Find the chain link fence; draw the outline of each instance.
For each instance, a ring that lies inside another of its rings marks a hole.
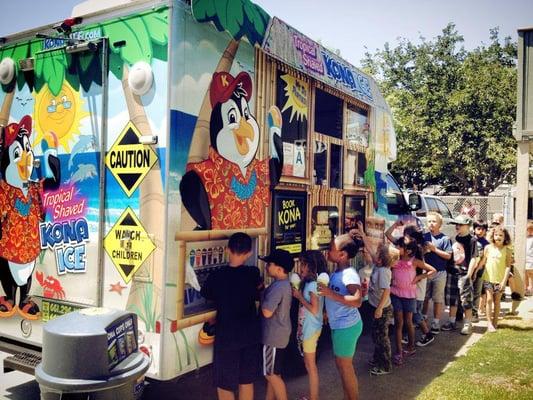
[[[503,196],[438,196],[448,207],[455,217],[460,214],[464,214],[469,216],[474,220],[484,220],[490,224],[495,213],[500,213],[504,215],[504,224],[512,236],[514,236],[514,213],[513,209],[514,203],[511,197]]]

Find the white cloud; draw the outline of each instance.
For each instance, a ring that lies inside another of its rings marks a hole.
[[[212,74],[210,73],[203,73],[198,81],[189,75],[185,75],[177,85],[173,85],[172,90],[172,94],[170,103],[172,109],[176,109],[192,115],[198,115],[200,107],[210,83]]]

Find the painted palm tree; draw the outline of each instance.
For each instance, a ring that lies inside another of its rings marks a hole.
[[[161,10],[161,12],[151,13],[121,19],[101,26],[104,34],[109,39],[110,47],[109,67],[111,73],[122,82],[122,86],[130,119],[143,135],[151,136],[152,132],[140,96],[133,93],[128,84],[129,67],[135,62],[144,61],[150,64],[153,58],[167,61],[168,27],[168,10]],[[164,283],[163,271],[164,259],[164,213],[157,211],[164,209],[164,196],[162,182],[161,165],[157,162],[143,180],[139,187],[140,193],[140,218],[147,232],[152,235],[156,248],[152,256],[153,271],[152,284],[140,283],[134,280],[129,295],[127,306],[133,309],[145,310],[147,315],[157,315],[158,301],[162,292],[161,287]],[[155,331],[155,318],[147,318],[145,322],[147,331]],[[152,291],[152,304],[146,304],[145,293]],[[126,44],[118,47],[118,43]]]
[[[26,80],[23,71],[21,71],[18,63],[18,60],[27,58],[41,49],[40,40],[33,40],[24,42],[11,46],[6,46],[0,50],[0,61],[6,58],[10,58],[15,61],[15,75],[12,81],[7,84],[1,86],[5,95],[0,111],[0,125],[7,125],[15,93],[17,86],[20,91],[26,83]]]
[[[213,22],[216,28],[221,32],[225,31],[230,34],[231,39],[222,55],[218,64],[213,72],[229,72],[232,66],[234,58],[242,38],[246,37],[252,45],[261,45],[270,17],[262,8],[256,5],[249,0],[192,0],[192,16],[199,22]],[[205,95],[200,109],[189,152],[188,162],[199,162],[207,158],[209,143],[209,122],[211,111],[211,105],[209,99],[209,88]]]

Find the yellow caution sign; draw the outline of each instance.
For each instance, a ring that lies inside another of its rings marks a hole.
[[[143,263],[150,255],[156,247],[152,240],[148,236],[146,231],[133,211],[129,206],[122,214],[108,233],[104,239],[104,248],[107,253],[120,274],[126,283],[129,283],[133,276]]]
[[[152,150],[151,146],[147,145],[141,144],[139,140],[141,134],[130,120],[119,136],[106,156],[106,166],[113,174],[129,198],[142,181],[151,168],[158,160],[157,154]]]

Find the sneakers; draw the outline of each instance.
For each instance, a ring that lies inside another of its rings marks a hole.
[[[408,344],[408,338],[407,336],[403,336],[401,340],[402,344]]]
[[[388,371],[384,369],[382,369],[378,367],[374,367],[369,370],[369,371],[371,375],[375,376],[386,375],[391,373],[391,371]]]
[[[474,323],[478,323],[479,321],[479,316],[477,314],[473,314],[472,317],[472,322]]]
[[[463,335],[470,335],[472,332],[472,327],[471,323],[465,323],[460,333]]]
[[[441,330],[446,331],[452,331],[457,329],[457,326],[455,322],[453,322],[453,323],[449,321],[441,327]]]
[[[437,324],[433,324],[432,322],[431,328],[430,330],[433,335],[437,335],[439,334],[441,329],[439,325]]]
[[[435,340],[435,338],[431,332],[428,332],[428,333],[422,336],[421,339],[416,342],[416,345],[419,347],[424,347],[431,343]]]

